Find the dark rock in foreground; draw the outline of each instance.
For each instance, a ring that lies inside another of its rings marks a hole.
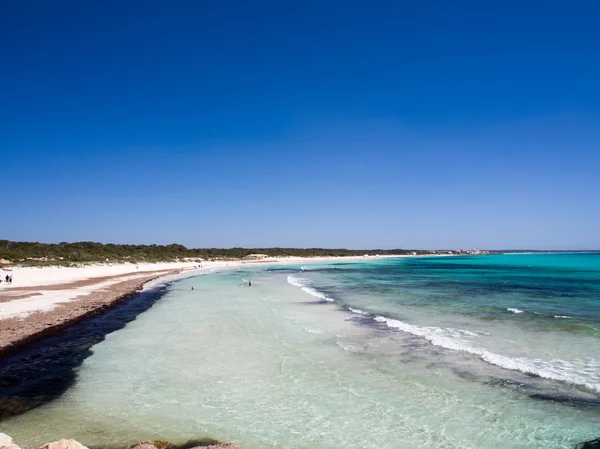
[[[578,443],[575,447],[575,449],[600,449],[600,438],[595,438],[597,439],[590,440],[580,443]]]

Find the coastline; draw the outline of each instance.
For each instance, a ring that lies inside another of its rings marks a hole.
[[[31,379],[35,386],[24,394],[13,392],[5,404],[38,408],[32,414],[13,418],[7,415],[5,431],[35,445],[57,438],[73,438],[93,447],[112,447],[109,439],[94,438],[94,422],[111,431],[125,448],[130,442],[156,438],[183,444],[178,435],[192,438],[206,435],[224,441],[238,441],[249,447],[260,447],[251,433],[252,419],[242,422],[238,418],[254,416],[253,406],[236,405],[240,387],[258,371],[257,379],[272,377],[282,382],[249,383],[249,398],[264,399],[265,408],[257,408],[256,415],[270,418],[260,422],[274,422],[268,403],[287,404],[303,423],[302,410],[293,405],[310,390],[318,404],[321,397],[333,397],[322,404],[336,403],[330,389],[335,383],[321,378],[317,372],[340,373],[353,388],[373,384],[361,374],[375,355],[403,354],[401,342],[406,341],[415,351],[415,367],[431,358],[450,362],[465,358],[458,353],[440,350],[403,332],[388,330],[368,317],[348,314],[335,305],[307,298],[287,278],[293,276],[341,303],[373,312],[369,298],[347,295],[328,279],[334,277],[352,288],[362,282],[355,272],[379,270],[397,279],[404,274],[403,268],[437,263],[449,270],[462,260],[439,260],[392,259],[389,263],[363,259],[353,263],[300,259],[262,263],[235,261],[209,265],[200,271],[185,270],[158,277],[144,284],[143,291],[109,311],[85,320],[7,360],[5,379]],[[514,376],[509,373],[500,377],[525,383],[526,388],[518,393],[524,402],[532,401],[533,408],[560,407],[558,399],[583,415],[598,403],[570,401],[572,394],[558,395],[562,388],[554,388],[545,396],[536,394],[549,382],[530,380],[518,373]],[[140,429],[134,424],[121,429],[119,418],[109,418],[115,410],[125,417],[131,407],[144,412],[143,404],[164,415]],[[472,388],[481,388],[494,397],[484,378],[453,377],[448,368],[448,391],[462,399],[460,384],[466,383],[465,396],[478,403],[480,395],[470,396]],[[48,425],[46,434],[38,439],[28,430],[46,422],[78,422],[78,415],[84,416],[81,434],[76,424],[65,425],[58,434]],[[212,423],[200,431],[191,424],[187,427],[169,416],[177,416],[179,408],[203,422]],[[398,403],[414,403],[395,384],[376,383],[397,394]],[[568,438],[568,432],[552,433],[561,441],[577,442],[592,437],[594,433],[579,431],[579,438]],[[407,361],[404,357],[378,357],[383,368],[393,359],[400,372]],[[298,378],[308,379],[307,388],[288,389],[281,387]],[[317,350],[310,356],[315,365],[308,365],[304,356],[293,359],[298,349],[304,354],[313,347]],[[257,283],[257,289],[237,289],[237,284],[250,278]],[[492,384],[498,395],[512,394],[512,386]],[[437,391],[437,369],[432,373],[427,366],[433,392]],[[509,323],[524,319],[499,310]],[[478,328],[452,322],[455,327],[477,333]],[[373,399],[388,397],[381,389],[371,391]],[[429,376],[411,367],[419,383]],[[466,332],[456,336],[490,340],[490,336],[477,337]],[[166,392],[161,399],[149,400],[158,391]],[[120,386],[120,379],[131,379],[131,386]],[[222,417],[228,413],[232,419],[229,426]],[[375,336],[383,345],[370,345]],[[316,365],[319,360],[327,360],[327,366]],[[339,398],[346,398],[345,389],[341,388]],[[271,396],[272,391],[282,392],[281,397]],[[337,276],[342,270],[349,270],[350,274]],[[271,433],[269,424],[260,428]],[[361,409],[359,400],[352,408]],[[117,400],[104,402],[111,395]],[[113,332],[126,326],[125,332]],[[354,353],[368,353],[365,358]],[[278,360],[288,363],[282,368]],[[81,409],[78,404],[90,404]]]
[[[58,302],[48,310],[28,310],[24,317],[14,316],[0,320],[2,324],[0,331],[0,357],[11,355],[32,343],[57,333],[89,317],[115,306],[142,291],[144,284],[169,274],[175,274],[176,271],[159,272],[161,271],[118,282],[113,282],[110,286],[93,289],[90,293],[82,295],[72,292],[75,296],[66,300],[66,302]],[[40,293],[34,291],[33,296],[11,300],[5,300],[0,294],[0,305],[10,305],[16,301],[34,298]],[[66,286],[79,284],[75,282]],[[71,290],[78,290],[74,286]],[[61,292],[66,290],[57,290]]]
[[[0,357],[5,357],[16,353],[33,343],[56,334],[85,319],[114,307],[133,296],[167,282],[185,277],[216,272],[245,265],[346,262],[384,258],[419,257],[402,255],[386,255],[375,257],[316,257],[312,258],[290,257],[269,257],[258,259],[225,261],[166,263],[136,265],[132,264],[91,264],[79,268],[43,267],[13,267],[11,271],[13,275],[13,284],[0,283]]]

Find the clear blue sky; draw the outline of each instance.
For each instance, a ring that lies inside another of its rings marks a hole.
[[[0,238],[52,242],[86,240],[122,243],[179,243],[195,247],[314,246],[360,248],[520,248],[571,249],[600,248],[600,3],[594,0],[554,1],[239,1],[12,1],[0,1],[0,170],[4,196],[0,214]]]

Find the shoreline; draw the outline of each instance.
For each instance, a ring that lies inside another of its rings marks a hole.
[[[31,344],[52,336],[82,321],[87,318],[101,313],[118,305],[130,297],[142,292],[145,284],[169,274],[176,274],[176,272],[169,272],[162,274],[158,273],[120,282],[114,283],[108,288],[95,290],[84,296],[79,296],[48,311],[34,311],[23,318],[14,317],[1,319],[2,326],[0,333],[0,357],[10,356],[24,349]]]
[[[56,356],[51,353],[58,354],[63,354],[63,347],[55,343],[59,339],[66,343],[65,347],[78,348],[82,347],[76,337],[85,333],[89,333],[89,329],[97,329],[102,331],[103,335],[107,335],[120,327],[105,332],[105,328],[98,324],[104,320],[110,322],[116,321],[116,317],[123,314],[127,309],[136,313],[129,314],[133,317],[129,322],[133,322],[138,315],[141,319],[132,326],[134,333],[137,332],[137,336],[130,341],[134,341],[144,342],[151,341],[145,339],[152,337],[147,333],[154,334],[154,328],[158,337],[154,343],[145,343],[139,346],[135,342],[131,347],[128,343],[123,346],[118,335],[111,346],[119,348],[120,344],[122,349],[136,348],[141,349],[143,355],[145,351],[152,351],[164,341],[171,343],[175,343],[174,348],[179,352],[184,353],[188,352],[193,353],[199,353],[203,345],[208,347],[213,345],[205,343],[211,341],[210,337],[215,334],[210,332],[214,323],[218,333],[224,328],[223,323],[212,319],[216,310],[225,312],[222,317],[233,326],[235,326],[234,322],[230,320],[231,312],[235,313],[239,312],[237,316],[247,318],[253,318],[243,320],[249,323],[264,323],[261,321],[256,321],[255,317],[270,317],[269,313],[263,313],[270,305],[265,306],[263,309],[259,308],[259,301],[255,301],[261,296],[267,295],[276,295],[275,290],[271,291],[265,287],[266,293],[252,289],[240,293],[239,298],[242,301],[239,303],[248,307],[240,308],[238,303],[235,308],[228,308],[226,303],[225,307],[217,306],[213,311],[213,305],[223,302],[227,303],[227,301],[219,301],[220,297],[211,293],[216,288],[225,295],[229,295],[230,289],[234,289],[232,295],[235,295],[237,291],[237,278],[256,278],[258,285],[262,280],[266,284],[271,284],[276,288],[281,285],[285,285],[285,277],[291,275],[287,272],[293,272],[299,269],[302,265],[306,264],[305,269],[308,270],[316,268],[332,269],[336,271],[340,269],[349,269],[353,271],[359,267],[363,267],[369,269],[385,268],[385,260],[380,264],[376,261],[359,260],[357,264],[345,259],[338,263],[330,261],[326,262],[321,259],[316,261],[317,265],[308,266],[311,261],[304,259],[291,261],[288,259],[280,262],[286,265],[277,265],[270,261],[266,263],[248,263],[244,264],[231,262],[206,268],[199,272],[188,270],[180,271],[175,273],[157,276],[155,279],[147,281],[142,288],[149,292],[136,295],[131,299],[124,302],[124,304],[116,306],[113,310],[79,323],[75,328],[61,333],[61,336],[56,339],[43,340],[40,344],[32,346],[33,351],[38,350],[46,360],[39,360],[38,354],[34,353],[29,350],[24,351],[23,355],[20,355],[23,365],[29,365],[30,361],[42,367],[41,376],[34,372],[28,374],[34,374],[27,376],[21,376],[22,373],[16,370],[9,374],[7,378],[19,379],[35,379],[36,383],[40,377],[59,379],[66,376],[62,376],[62,372],[55,373],[47,362],[47,361]],[[353,345],[356,342],[362,341],[348,338],[340,340],[343,345],[338,344],[339,335],[345,335],[342,333],[336,333],[336,328],[323,328],[319,325],[321,321],[311,322],[302,322],[296,327],[300,336],[298,342],[303,343],[310,339],[311,343],[316,338],[323,339],[320,341],[332,341],[327,334],[321,337],[318,336],[320,329],[326,329],[334,334],[338,335],[335,340],[337,345],[341,347],[344,351],[354,352],[355,348],[361,349],[361,344]],[[194,360],[200,362],[200,366],[207,364],[214,363],[214,368],[207,369],[202,373],[207,374],[214,372],[219,373],[225,373],[224,376],[229,376],[228,365],[218,364],[218,358],[211,357],[212,353],[208,352]],[[203,329],[202,333],[186,333],[187,336],[193,336],[193,338],[186,338],[185,340],[193,342],[193,347],[191,346],[187,349],[179,346],[179,342],[184,340],[178,337],[183,334],[171,333],[167,328],[162,326],[164,322],[176,324],[176,329],[194,329],[198,330]],[[105,349],[101,349],[100,346],[91,350],[88,350],[94,345],[90,342],[89,346],[86,346],[84,350],[77,349],[83,357],[87,357],[86,350],[89,354],[98,353],[99,358],[94,363],[98,366],[111,367],[113,363],[106,363],[102,356],[106,354]],[[174,367],[187,366],[197,366],[193,363],[189,363],[194,359],[179,358],[170,360],[170,352],[163,358],[154,359],[159,361],[159,365],[161,359],[165,361],[164,365],[170,365]],[[237,434],[225,433],[221,434],[218,430],[211,430],[207,428],[205,432],[209,435],[219,436],[223,440],[234,439],[249,445],[252,439],[247,440]],[[82,438],[80,441],[93,446],[94,439],[89,439],[78,434],[70,434],[69,428],[65,427],[66,431],[59,434],[52,434],[47,437],[46,441],[51,438],[66,437]],[[432,260],[403,260],[398,259],[390,261],[390,265],[401,269],[405,266],[409,266],[418,265],[422,262],[429,264]],[[156,370],[150,369],[147,371],[136,371],[141,367],[147,366],[144,358],[134,360],[130,365],[138,368],[130,372],[133,379],[137,379],[137,373],[146,374]],[[39,417],[33,413],[33,419],[29,419],[25,418],[25,424],[30,428],[32,427],[31,423],[42,422],[46,418],[55,416],[51,408],[52,414],[42,412]],[[261,274],[263,270],[280,270],[284,270],[280,273],[274,272],[272,276],[276,276],[282,282],[278,283],[268,281],[271,277],[263,279]],[[147,438],[156,438],[163,437],[168,440],[168,435],[160,435],[139,433],[129,440],[122,440],[127,442],[139,440]],[[303,298],[295,298],[292,293],[291,299],[298,299],[298,301],[290,301],[285,304],[297,304],[290,307],[296,307],[301,310],[300,314],[305,314],[304,309],[309,310],[304,304],[305,302]],[[182,302],[179,301],[177,297],[173,297],[174,301],[167,302],[167,304],[161,304],[157,301],[166,294],[181,295]],[[146,321],[146,317],[142,317],[143,312],[150,309],[156,301],[157,307],[152,313],[148,314],[159,319],[151,321]],[[200,289],[202,293],[202,301],[194,301],[193,294],[189,293],[191,286],[195,286],[196,290]],[[18,425],[11,429],[9,424],[7,431],[13,430],[15,435],[21,435],[24,439],[23,425]],[[71,384],[65,385],[66,386],[72,385],[77,379],[77,370],[70,368],[70,374]],[[173,394],[169,394],[162,399],[166,403],[171,404],[170,398],[179,397],[173,389]],[[233,370],[237,370],[238,362],[237,357],[229,357],[229,354],[225,352],[230,359],[234,361]],[[272,330],[276,328],[268,325],[271,321],[265,321],[266,325],[256,327]],[[190,304],[197,304],[202,307],[193,308],[188,310],[186,306],[186,301]],[[120,404],[119,410],[127,410],[128,403],[115,402]],[[186,279],[178,285],[169,286],[176,279]],[[363,320],[359,316],[358,320],[350,319],[352,325],[357,324],[359,320],[361,324],[363,324]],[[140,313],[140,309],[136,309],[135,303],[142,304],[146,307]],[[437,259],[439,263],[443,265],[453,261]],[[539,397],[530,396],[534,399],[540,399],[544,400],[553,399],[550,397]],[[203,273],[208,274],[215,273],[216,275],[209,278],[203,278]],[[290,344],[294,340],[288,340],[287,328],[285,331],[286,343]],[[123,357],[119,353],[118,358],[113,359],[120,364]],[[249,416],[242,407],[240,413],[242,416]],[[104,376],[113,371],[112,368],[108,368],[106,372],[102,373]],[[70,357],[73,359],[82,358],[77,356],[69,356],[65,357],[61,355],[62,359]],[[255,335],[247,332],[238,333],[238,335]],[[318,284],[319,275],[316,275],[313,281]],[[152,389],[144,393],[143,397],[146,398],[148,393],[152,393]],[[246,312],[251,310],[257,315],[248,315]],[[324,313],[320,311],[315,313],[315,316],[320,316]],[[284,356],[287,354],[274,351],[269,351]],[[119,383],[113,381],[105,385],[114,385]],[[90,340],[85,334],[81,340]],[[176,376],[180,374],[176,367],[174,373]],[[172,436],[173,440],[180,443],[176,436]],[[198,317],[207,317],[203,321],[199,321]],[[278,325],[287,320],[277,320]],[[563,403],[567,396],[560,396]],[[352,354],[348,354],[349,359],[356,356]],[[195,404],[203,404],[203,402],[196,400]],[[175,312],[179,315],[169,315],[170,312]],[[196,376],[197,379],[204,379],[204,376]],[[190,385],[190,382],[183,382],[182,385]],[[207,400],[206,404],[217,404]],[[154,302],[151,298],[151,295],[157,298]],[[93,381],[89,386],[97,386]],[[339,298],[343,299],[344,295],[340,293]],[[285,315],[272,315],[281,318]],[[215,340],[215,342],[221,340],[221,334],[219,333],[220,338]],[[45,348],[51,349],[44,354]],[[185,372],[185,368],[182,368],[181,375]],[[35,441],[36,445],[44,440]],[[325,292],[329,284],[325,283]],[[407,335],[407,341],[413,338]],[[525,387],[531,393],[533,389]],[[219,275],[215,270],[222,270]],[[202,274],[198,277],[189,277],[192,276],[197,276],[198,273]],[[232,384],[235,388],[232,392],[236,393],[235,386],[232,382]],[[328,305],[324,305],[328,309],[332,309]],[[9,359],[8,363],[12,363],[13,359]],[[341,320],[336,316],[336,322]],[[340,352],[338,348],[334,346],[334,349]],[[199,288],[200,284],[207,284]],[[63,288],[57,284],[56,288]],[[127,395],[119,395],[117,396],[127,397]],[[239,274],[236,276],[236,267]],[[236,398],[236,395],[231,395],[232,398]],[[585,408],[590,405],[583,404]],[[434,347],[435,353],[439,352]],[[156,378],[161,380],[161,375]],[[64,414],[67,418],[71,415]],[[215,278],[214,284],[211,278]],[[310,310],[315,309],[311,305]],[[232,347],[229,343],[226,347]],[[83,381],[80,385],[86,385]],[[42,385],[41,391],[46,385]],[[218,283],[216,277],[220,278]],[[231,353],[233,354],[239,354],[239,352]],[[251,324],[246,327],[253,327]],[[228,344],[229,341],[223,338]],[[201,370],[194,374],[201,373]],[[345,317],[343,321],[348,321]],[[374,331],[379,334],[379,330]],[[365,344],[365,348],[370,347]],[[318,370],[308,370],[313,372]],[[113,357],[117,356],[114,352]],[[211,379],[207,376],[206,380]],[[454,262],[460,262],[458,259]],[[241,330],[246,329],[243,326]],[[295,348],[297,345],[291,345]],[[499,385],[492,384],[495,387]],[[101,387],[97,390],[103,390]],[[349,311],[356,313],[354,310]],[[258,347],[263,348],[260,344]],[[217,300],[213,301],[213,297]],[[209,307],[208,311],[205,307]],[[284,316],[292,316],[293,314]],[[188,351],[191,347],[192,351]],[[218,350],[215,354],[219,354]],[[354,366],[353,362],[350,366]],[[86,378],[85,374],[82,378]],[[213,381],[219,377],[212,379]],[[67,394],[66,398],[70,398]],[[125,443],[121,446],[125,447]],[[356,282],[351,283],[356,285]],[[100,335],[100,332],[95,333]],[[264,366],[269,366],[268,363]],[[218,387],[217,391],[221,390]],[[401,262],[408,262],[407,264]],[[247,276],[251,273],[253,275]],[[304,276],[300,274],[297,276]],[[178,308],[180,311],[176,312]],[[465,329],[472,329],[468,327]],[[58,414],[56,416],[63,416]],[[92,417],[96,415],[91,414]],[[109,428],[107,423],[107,429]],[[589,438],[587,434],[585,436]],[[124,377],[129,378],[129,376]]]
[[[34,343],[57,334],[89,317],[99,314],[120,304],[129,298],[168,282],[196,275],[207,274],[248,265],[347,262],[387,258],[421,257],[402,255],[386,255],[377,257],[351,256],[303,258],[299,257],[270,257],[261,259],[203,262],[199,267],[197,263],[191,262],[136,265],[132,264],[88,265],[80,268],[42,267],[13,267],[12,271],[14,278],[12,284],[0,283],[0,359],[18,353]]]

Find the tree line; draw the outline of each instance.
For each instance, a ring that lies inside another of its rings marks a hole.
[[[63,242],[56,244],[33,242],[18,242],[6,240],[0,240],[0,259],[4,259],[14,263],[29,263],[34,264],[55,263],[106,262],[159,262],[180,260],[185,258],[207,260],[240,259],[253,254],[262,254],[272,257],[322,257],[376,255],[431,254],[437,251],[397,249],[390,250],[378,249],[362,250],[315,248],[243,248],[239,247],[229,248],[188,248],[180,244],[160,245],[128,245],[92,242]]]

